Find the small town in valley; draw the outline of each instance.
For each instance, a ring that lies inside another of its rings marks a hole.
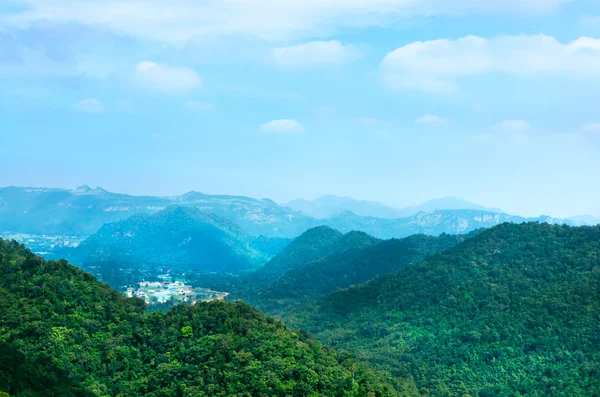
[[[126,296],[141,298],[151,305],[165,303],[171,301],[178,304],[180,303],[193,305],[199,302],[206,302],[223,299],[229,294],[226,292],[213,291],[205,288],[193,288],[189,285],[187,285],[181,280],[174,281],[169,275],[162,275],[157,277],[161,280],[153,282],[147,281],[141,281],[134,287],[127,287],[125,291]]]

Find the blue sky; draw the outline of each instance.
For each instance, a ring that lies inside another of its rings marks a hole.
[[[404,206],[443,196],[458,196],[516,214],[566,216],[582,214],[600,215],[600,2],[589,0],[302,0],[153,1],[131,0],[3,0],[0,11],[0,185],[73,187],[84,184],[135,194],[173,195],[193,190],[209,193],[241,194],[283,202],[296,198],[334,194]]]

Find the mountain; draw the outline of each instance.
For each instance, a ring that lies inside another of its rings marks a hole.
[[[270,237],[296,237],[307,229],[318,225],[317,221],[293,210],[280,206],[268,199],[261,200],[238,196],[210,195],[194,192],[174,197],[133,196],[108,192],[100,188],[92,189],[86,185],[73,190],[12,187],[0,188],[0,231],[18,233],[58,235],[88,236],[99,230],[104,224],[124,220],[135,214],[144,213],[154,213],[173,205],[194,207],[231,220],[249,233],[256,236],[262,235]]]
[[[428,213],[422,212],[406,218],[392,219],[386,219],[360,216],[350,213],[342,213],[323,221],[328,225],[342,232],[354,230],[359,230],[381,239],[400,238],[416,234],[439,235],[443,233],[456,234],[468,233],[481,228],[489,228],[507,222],[517,223],[537,221],[553,224],[571,223],[569,221],[543,216],[536,218],[524,218],[501,213],[497,213],[475,210],[440,210]]]
[[[343,213],[349,212],[361,216],[388,219],[400,218],[413,216],[421,212],[426,212],[428,213],[440,210],[475,210],[489,212],[503,213],[501,209],[489,208],[476,204],[463,199],[454,197],[449,197],[430,200],[416,207],[394,208],[388,206],[377,202],[357,200],[347,197],[341,197],[330,195],[326,195],[314,200],[296,199],[284,205],[312,217],[320,219],[326,219],[337,215]]]
[[[312,217],[320,219],[325,219],[333,216],[339,213],[350,212],[362,216],[369,216],[381,218],[396,218],[412,214],[393,208],[377,202],[357,200],[347,197],[340,197],[332,195],[327,195],[313,200],[297,199],[285,204],[288,207]]]
[[[399,240],[394,239],[366,246],[357,247],[305,263],[301,266],[294,266],[284,274],[249,298],[248,301],[267,313],[278,314],[293,307],[316,299],[335,291],[340,288],[344,288],[370,280],[379,275],[384,275],[397,271],[413,263],[422,261],[426,257],[443,251],[465,240],[468,236],[444,234],[438,237],[415,235]]]
[[[414,214],[421,212],[432,212],[440,210],[475,210],[488,212],[503,213],[502,209],[494,208],[488,208],[478,204],[472,203],[464,199],[455,197],[446,197],[444,198],[432,199],[416,207],[405,208],[404,211]]]
[[[122,267],[126,264],[132,267],[147,267],[160,266],[209,272],[237,272],[251,270],[263,264],[269,259],[270,255],[260,251],[254,247],[254,239],[246,234],[234,224],[228,220],[195,208],[174,206],[153,214],[136,215],[126,220],[107,224],[77,247],[71,256],[76,262],[91,265],[114,262]],[[261,246],[265,245],[264,239],[257,242]]]
[[[590,226],[599,225],[600,223],[600,218],[598,218],[588,215],[583,215],[579,216],[574,216],[567,219],[571,221],[575,224],[579,226],[583,226],[586,225]]]
[[[331,294],[316,302],[287,313],[283,319],[314,334],[331,347],[346,349],[398,376],[413,376],[422,393],[432,396],[600,396],[600,253],[600,227],[573,227],[534,223],[516,225],[506,223],[488,230],[420,263],[407,266],[400,272]]]
[[[318,219],[304,214],[291,208],[280,206],[268,199],[259,200],[240,196],[210,195],[194,192],[174,197],[152,197],[134,196],[112,193],[100,188],[92,189],[86,186],[73,190],[9,187],[0,189],[0,233],[6,237],[12,237],[28,243],[32,239],[38,252],[51,252],[61,245],[72,246],[99,230],[104,224],[120,221],[137,214],[152,214],[171,206],[193,207],[229,220],[253,237],[264,236],[270,238],[295,238],[310,228],[325,225],[342,232],[361,231],[381,239],[401,238],[416,234],[466,233],[484,227],[491,227],[504,222],[544,221],[542,222],[576,224],[575,222],[556,219],[550,217],[524,218],[486,210],[460,199],[444,199],[426,203],[422,207],[409,209],[403,217],[390,218],[377,203],[358,202],[349,207],[358,213],[338,211],[344,207],[335,206],[336,214],[324,219]],[[360,209],[379,207],[378,217],[359,214],[370,212]],[[428,211],[445,206],[472,207],[477,209],[449,209]]]
[[[346,353],[338,353],[322,346],[305,333],[288,328],[282,322],[266,316],[246,304],[217,301],[189,306],[178,306],[166,313],[146,313],[144,302],[136,298],[126,298],[65,261],[47,261],[34,255],[23,246],[0,239],[0,380],[0,396],[81,397],[104,396],[200,396],[204,397],[253,396],[419,396],[413,385],[372,370]]]
[[[326,226],[322,226],[310,229],[291,242],[285,249],[250,276],[252,284],[256,286],[263,285],[274,280],[285,273],[290,270],[302,267],[306,264],[330,255],[356,248],[362,248],[377,244],[379,240],[360,232],[350,232],[345,234]]]

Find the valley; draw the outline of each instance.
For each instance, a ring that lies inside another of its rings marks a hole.
[[[290,343],[294,363],[306,354],[322,357],[317,369],[315,358],[302,363],[303,372],[320,374],[300,390],[364,390],[351,395],[421,397],[484,396],[585,397],[598,390],[600,317],[598,266],[600,262],[600,227],[571,226],[565,221],[543,216],[530,223],[506,214],[487,212],[468,202],[465,209],[437,209],[403,218],[378,218],[347,213],[303,223],[298,235],[277,232],[263,235],[265,218],[253,216],[254,210],[237,206],[231,218],[194,205],[173,205],[106,223],[89,235],[55,235],[3,232],[1,259],[5,270],[0,290],[9,300],[0,300],[0,320],[17,331],[0,326],[0,340],[30,340],[29,347],[58,342],[72,353],[53,350],[52,355],[64,365],[78,355],[75,341],[109,337],[109,347],[87,343],[85,355],[104,362],[115,370],[97,372],[93,380],[82,373],[97,371],[80,362],[71,363],[65,386],[78,379],[84,382],[79,394],[98,389],[144,394],[146,390],[177,390],[171,379],[188,375],[148,375],[162,370],[175,350],[178,368],[190,359],[189,372],[215,364],[222,372],[204,373],[202,379],[212,379],[209,389],[188,379],[199,390],[218,390],[227,367],[251,383],[239,383],[239,389],[284,396],[304,377],[276,358],[285,353],[277,346],[268,367],[288,370],[290,383],[269,383],[260,372],[248,371],[248,359],[257,369],[265,354],[248,347],[262,337],[263,343]],[[0,346],[19,362],[41,357],[13,342]],[[29,376],[54,376],[55,366],[28,365]],[[51,319],[44,320],[37,314],[47,306],[46,294],[54,294]],[[329,371],[336,372],[334,378],[355,380],[334,384],[318,380]],[[46,320],[52,336],[29,330]],[[131,380],[141,376],[152,380],[153,386],[138,386]],[[94,291],[96,304],[71,286],[75,283],[83,291]],[[218,196],[227,203],[246,203],[251,199]],[[78,192],[78,197],[109,194],[92,189]],[[23,317],[15,307],[26,301],[31,313]],[[105,377],[118,374],[129,380],[112,384]],[[128,318],[141,326],[131,330],[120,322]],[[98,323],[99,314],[108,328],[98,337]],[[27,384],[12,381],[11,390],[27,390]],[[121,315],[104,317],[105,304]],[[213,360],[211,354],[232,358]],[[216,199],[195,195],[214,204]],[[221,341],[216,353],[213,338]],[[187,340],[198,334],[202,337],[194,342]],[[160,352],[148,346],[158,342]]]

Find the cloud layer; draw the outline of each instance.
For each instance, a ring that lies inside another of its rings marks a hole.
[[[265,134],[299,134],[304,132],[304,128],[302,124],[292,119],[282,119],[280,120],[274,120],[264,124],[260,126],[261,132]]]
[[[425,126],[433,126],[437,127],[442,126],[449,124],[449,121],[436,115],[434,115],[428,114],[430,115],[425,115],[420,117],[415,120],[415,124]]]
[[[181,94],[198,88],[202,85],[202,80],[198,74],[193,70],[185,67],[172,67],[155,63],[151,61],[145,61],[138,63],[133,78],[134,85],[143,90],[154,91],[167,94]]]
[[[350,45],[345,45],[337,41],[315,41],[293,46],[275,48],[273,57],[275,62],[281,67],[289,69],[309,69],[323,67],[338,66],[356,59],[361,56],[359,50]]]
[[[570,0],[431,0],[425,1],[403,0],[288,0],[284,2],[271,0],[202,0],[172,0],[167,2],[132,0],[16,0],[17,4],[23,5],[24,11],[0,17],[0,24],[24,26],[35,20],[74,21],[92,25],[100,24],[137,37],[143,37],[159,41],[186,41],[196,36],[213,35],[247,34],[266,39],[277,39],[293,37],[304,37],[350,26],[378,26],[397,21],[398,17],[468,14],[512,14],[535,13],[551,11]]]
[[[390,52],[381,63],[381,70],[384,81],[393,89],[417,89],[430,92],[443,93],[453,93],[459,91],[459,79],[471,76],[493,73],[529,76],[544,74],[556,74],[561,73],[600,77],[600,39],[582,37],[570,43],[562,44],[553,37],[545,35],[523,36],[503,36],[491,39],[487,39],[475,36],[469,36],[455,40],[438,40],[412,43]]]
[[[98,114],[104,112],[104,107],[101,102],[96,99],[89,98],[91,99],[86,99],[82,100],[74,105],[73,108],[77,111],[84,113],[91,114]]]

